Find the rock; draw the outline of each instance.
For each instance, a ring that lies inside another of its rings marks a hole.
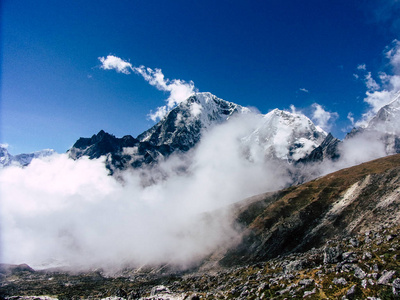
[[[150,296],[154,296],[158,294],[169,294],[171,293],[169,289],[163,285],[158,285],[160,286],[156,286],[152,288]]]
[[[356,262],[357,260],[356,253],[354,252],[346,252],[342,254],[342,260],[346,262]]]
[[[358,239],[356,238],[352,238],[350,239],[350,243],[353,247],[357,247],[355,248],[359,247],[360,243]]]
[[[354,275],[356,278],[363,279],[366,277],[366,273],[359,267],[357,265],[354,269],[355,272]]]
[[[288,287],[287,288],[280,290],[276,292],[276,295],[282,295],[290,291],[290,289],[292,288]]]
[[[347,285],[347,282],[345,278],[341,277],[342,278],[337,279],[339,278],[334,278],[332,282],[336,285],[340,284],[343,285]]]
[[[304,298],[311,295],[316,293],[316,288],[312,289],[314,290],[309,291],[305,291],[303,297]]]
[[[126,291],[121,288],[120,288],[116,290],[115,295],[116,297],[127,298],[127,296],[128,296]]]
[[[339,262],[340,259],[342,255],[342,251],[340,245],[335,246],[337,247],[326,247],[324,250],[324,258],[323,260],[324,264],[330,264]]]
[[[356,285],[354,285],[346,292],[346,296],[350,299],[353,299],[355,297],[356,289]]]
[[[397,272],[393,271],[388,271],[384,270],[382,276],[379,278],[377,283],[383,285],[387,285],[395,274]]]
[[[397,278],[393,281],[392,285],[392,289],[393,293],[395,296],[399,296],[400,294],[400,279],[398,278]]]
[[[364,260],[368,259],[372,259],[372,254],[369,252],[367,251],[363,253],[363,255],[362,259]]]
[[[378,272],[379,270],[379,268],[377,264],[374,264],[373,266],[373,270],[374,272]]]
[[[367,280],[365,279],[363,279],[361,283],[361,285],[365,290],[367,286]]]
[[[304,287],[314,284],[314,279],[303,279],[299,281],[299,285],[306,286]]]
[[[397,235],[391,234],[389,234],[386,238],[386,239],[388,242],[393,240]]]
[[[300,260],[295,260],[293,261],[292,261],[284,267],[284,269],[285,273],[289,273],[291,272],[300,270],[304,268],[304,262]]]

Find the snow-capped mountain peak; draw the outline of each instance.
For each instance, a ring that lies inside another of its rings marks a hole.
[[[265,157],[273,157],[290,161],[294,160],[298,160],[304,157],[321,144],[327,135],[327,133],[315,125],[309,118],[302,114],[298,113],[293,113],[283,110],[275,109],[262,117],[258,126],[249,136],[243,139],[243,142],[251,148],[256,144]]]
[[[202,132],[229,119],[232,115],[251,112],[250,110],[234,103],[223,100],[210,93],[196,93],[181,103],[167,114],[161,121],[145,132],[137,137],[142,142],[148,142],[153,145],[159,146],[165,144],[169,145],[176,149],[186,151],[196,144],[200,139]]]
[[[366,126],[366,129],[371,130],[375,130],[389,134],[400,134],[400,90],[395,96],[393,100],[388,104],[382,107]]]

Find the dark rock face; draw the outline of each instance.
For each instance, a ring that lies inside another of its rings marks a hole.
[[[77,141],[69,151],[70,157],[77,159],[83,156],[87,156],[91,159],[94,159],[110,153],[115,153],[122,152],[124,147],[134,147],[140,142],[129,135],[122,138],[118,138],[105,132],[102,129],[99,133],[94,135],[90,138],[81,138],[77,140]]]
[[[101,130],[98,134],[94,135],[90,138],[80,138],[68,152],[70,157],[74,159],[78,159],[83,156],[87,156],[91,159],[95,159],[106,155],[106,166],[112,173],[116,169],[124,170],[130,166],[136,168],[142,166],[143,164],[150,165],[165,156],[167,156],[172,153],[171,148],[167,145],[156,146],[152,145],[148,142],[141,142],[129,135],[127,135],[121,138],[118,138]]]
[[[327,137],[325,139],[321,144],[320,146],[315,149],[308,155],[302,159],[301,159],[296,163],[301,163],[305,164],[309,163],[320,162],[327,159],[334,161],[340,158],[339,148],[338,148],[341,142],[340,140],[336,138],[330,133],[329,133]]]

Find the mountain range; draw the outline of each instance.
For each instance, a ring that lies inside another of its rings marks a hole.
[[[395,97],[392,102],[382,108],[368,123],[365,127],[354,128],[342,141],[327,133],[316,125],[307,117],[301,113],[287,111],[275,109],[264,115],[234,103],[223,100],[209,93],[196,93],[170,111],[167,115],[151,128],[134,138],[129,135],[119,138],[105,132],[101,131],[90,138],[80,138],[68,152],[69,156],[74,159],[78,159],[83,156],[93,158],[106,157],[106,165],[111,174],[123,170],[140,167],[153,168],[173,154],[182,156],[195,150],[203,136],[224,124],[235,122],[235,120],[247,118],[246,128],[242,129],[238,142],[243,155],[243,159],[256,163],[262,163],[273,160],[279,162],[293,174],[293,183],[299,183],[316,177],[323,173],[318,169],[309,167],[324,163],[335,162],[339,160],[346,161],[330,169],[334,170],[379,157],[400,152],[400,135],[398,131],[400,115],[400,96]],[[354,159],[349,159],[348,149],[352,143],[365,148],[364,154]]]
[[[324,162],[334,162],[346,156],[346,145],[351,142],[356,143],[361,140],[367,144],[376,145],[381,148],[367,158],[375,158],[400,152],[400,123],[400,94],[396,95],[392,102],[381,108],[373,118],[363,127],[354,128],[342,141],[325,132],[304,115],[300,113],[275,109],[264,115],[234,103],[223,100],[210,93],[196,93],[173,109],[162,119],[152,127],[134,138],[130,134],[119,138],[102,130],[88,138],[80,137],[67,152],[70,158],[77,159],[86,156],[92,159],[106,157],[105,163],[111,174],[124,170],[143,167],[152,168],[172,155],[183,155],[195,150],[204,135],[221,125],[246,117],[251,120],[240,138],[240,145],[244,159],[255,162],[263,162],[270,160],[285,162],[286,167],[290,168],[297,167],[294,173],[299,173],[304,165],[310,166]],[[53,150],[45,150],[30,154],[10,155],[6,148],[2,147],[0,154],[0,166],[4,167],[13,164],[24,166],[28,165],[32,159],[52,154]],[[297,174],[293,182],[302,182],[313,177]],[[319,175],[317,171],[313,176]]]
[[[68,152],[71,158],[78,159],[83,156],[87,156],[91,158],[97,158],[103,155],[107,156],[106,164],[112,173],[117,170],[153,165],[174,153],[185,153],[193,149],[200,142],[203,135],[218,126],[241,116],[250,116],[254,119],[247,133],[241,137],[241,146],[248,159],[253,159],[255,146],[258,152],[262,152],[264,159],[278,159],[292,162],[303,158],[320,145],[328,134],[313,124],[311,120],[302,114],[293,113],[276,109],[264,115],[252,111],[237,104],[223,100],[209,93],[197,93],[187,99],[172,110],[161,120],[151,128],[134,138],[128,135],[121,138],[117,138],[105,132],[101,131],[90,138],[80,138]]]
[[[7,167],[12,165],[17,166],[21,166],[21,167],[29,165],[33,159],[37,158],[41,158],[53,155],[55,151],[51,149],[46,149],[39,151],[38,151],[31,153],[25,154],[11,155],[9,152],[7,147],[3,145],[0,145],[0,168]]]

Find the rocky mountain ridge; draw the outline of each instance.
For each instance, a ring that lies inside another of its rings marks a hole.
[[[362,141],[376,145],[378,141],[382,146],[381,156],[400,153],[400,91],[390,103],[382,107],[375,116],[371,118],[367,124],[363,127],[355,127],[346,135],[343,141],[337,139],[330,135],[329,134],[321,145],[313,150],[310,154],[299,160],[299,162],[304,163],[321,162],[325,160],[335,161],[343,155],[343,150],[344,144],[353,141]]]
[[[121,139],[113,137],[101,131],[90,138],[80,138],[68,152],[71,158],[78,159],[83,156],[88,156],[92,158],[97,158],[103,155],[107,155],[107,167],[111,170],[128,168],[154,164],[166,158],[173,153],[185,153],[195,147],[200,141],[204,133],[232,119],[236,116],[254,114],[254,118],[258,120],[253,127],[241,140],[244,151],[250,160],[255,153],[250,149],[258,148],[258,155],[268,159],[277,159],[291,161],[295,161],[307,155],[322,143],[327,134],[322,130],[314,125],[311,120],[302,114],[292,113],[276,109],[265,115],[257,114],[237,104],[220,99],[209,93],[197,93],[181,103],[150,129],[139,135],[136,139],[131,136],[126,136]]]

